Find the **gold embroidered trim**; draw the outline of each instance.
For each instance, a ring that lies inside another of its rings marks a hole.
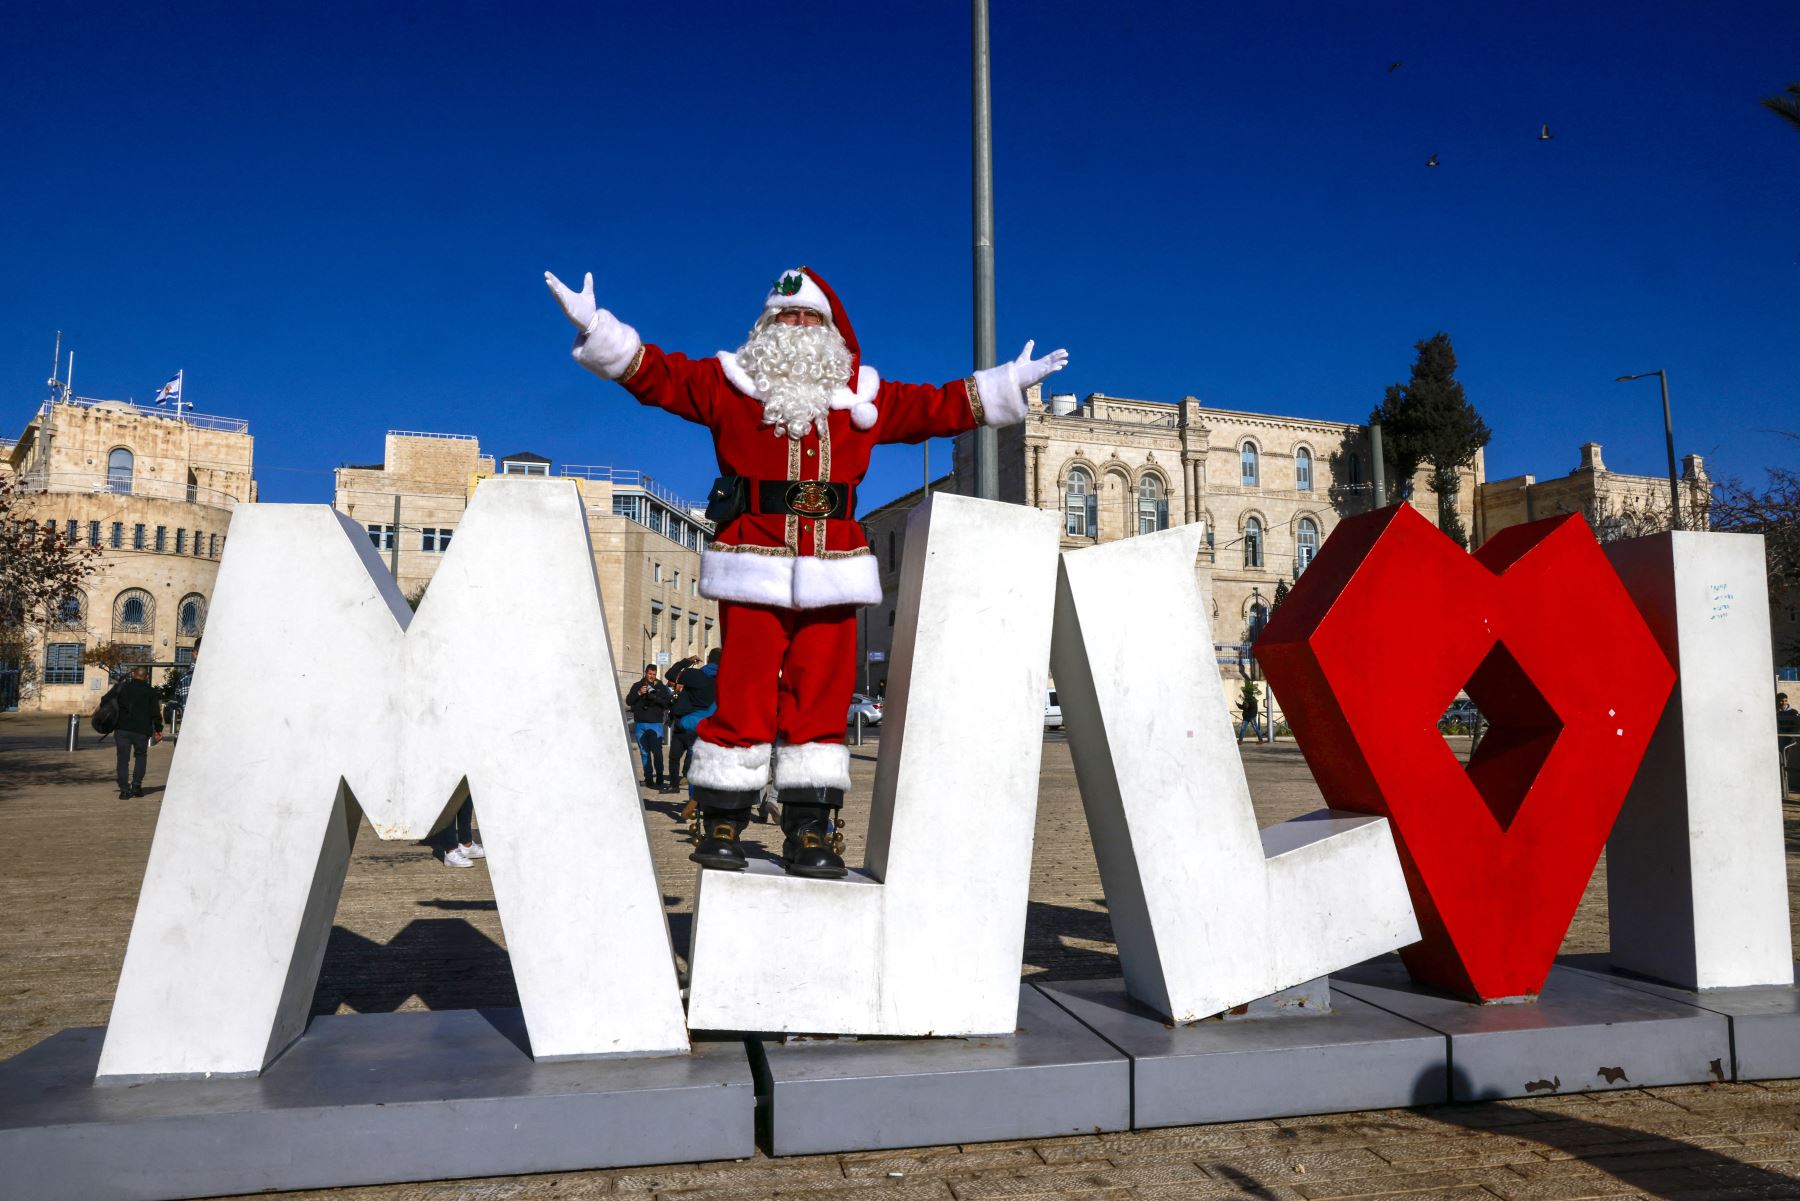
[[[972,376],[965,380],[966,393],[973,419],[977,427],[985,425],[985,409],[980,397],[976,379]]]
[[[830,480],[831,442],[829,424],[818,427],[819,451],[819,465],[817,478],[820,482]],[[813,549],[815,556],[822,557],[826,556],[826,520],[815,520],[813,524]]]
[[[772,547],[757,545],[735,544],[726,544],[715,541],[707,544],[707,552],[715,551],[723,553],[747,553],[778,557],[794,557],[795,552],[785,547]]]
[[[847,550],[833,551],[820,549],[815,552],[815,557],[822,559],[848,559],[873,554],[872,548],[864,547]]]
[[[788,437],[788,453],[787,476],[788,480],[797,482],[801,480],[802,449],[801,445],[802,439]],[[789,554],[797,555],[799,551],[797,515],[790,513],[785,516],[784,527],[784,540]]]
[[[641,343],[625,371],[619,378],[620,384],[628,381],[640,370],[645,356],[645,348]]]

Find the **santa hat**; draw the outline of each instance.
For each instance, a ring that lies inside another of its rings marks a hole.
[[[848,385],[854,390],[860,380],[861,360],[859,344],[847,314],[835,291],[811,268],[802,266],[781,274],[773,284],[765,300],[764,313],[793,308],[809,309],[825,317],[844,341],[851,357]],[[873,425],[875,415],[873,404],[862,400],[851,411],[860,429]],[[866,413],[856,411],[867,408]]]

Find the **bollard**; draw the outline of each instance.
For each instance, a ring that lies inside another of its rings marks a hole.
[[[79,729],[79,716],[75,714],[70,714],[68,721],[66,751],[73,752],[78,749]]]
[[[854,745],[860,748],[863,744],[863,730],[864,720],[863,715],[859,710],[856,715],[855,732],[855,738]]]

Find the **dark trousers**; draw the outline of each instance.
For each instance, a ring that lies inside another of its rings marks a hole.
[[[117,755],[116,775],[118,787],[121,793],[140,787],[145,775],[150,736],[144,733],[116,730],[113,736]],[[130,761],[135,750],[135,765]]]
[[[454,818],[454,830],[457,841],[464,846],[469,845],[473,840],[473,800],[470,796],[460,806]]]
[[[697,732],[686,730],[678,723],[672,727],[669,745],[669,780],[673,782],[685,776],[692,752],[692,748],[697,738]]]

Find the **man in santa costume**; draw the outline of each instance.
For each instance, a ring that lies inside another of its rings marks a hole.
[[[692,859],[711,869],[741,870],[746,864],[738,839],[772,771],[786,836],[782,860],[791,875],[842,878],[846,866],[830,845],[830,824],[850,783],[845,716],[855,680],[856,608],[882,600],[878,564],[855,517],[856,493],[878,442],[915,442],[1023,420],[1027,389],[1067,363],[1063,349],[1033,360],[1030,342],[1018,358],[940,387],[883,381],[862,359],[855,333],[836,293],[815,271],[803,266],[777,278],[743,347],[698,360],[661,350],[595,303],[591,273],[578,293],[547,272],[545,280],[577,332],[572,354],[582,366],[623,386],[640,402],[710,428],[721,475],[708,499],[715,533],[703,553],[699,591],[719,602],[722,643],[715,714],[699,724],[688,776],[704,825]]]

